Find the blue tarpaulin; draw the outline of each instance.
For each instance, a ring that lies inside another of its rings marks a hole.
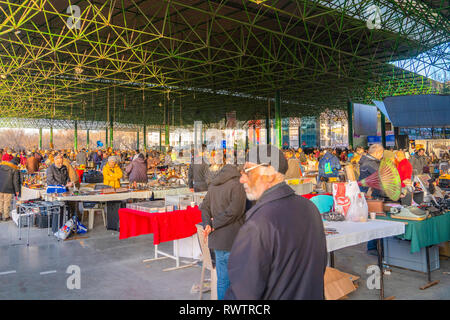
[[[450,95],[420,95],[385,97],[383,102],[390,120],[395,127],[450,127]]]

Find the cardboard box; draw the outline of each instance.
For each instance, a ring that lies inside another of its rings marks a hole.
[[[333,268],[327,266],[324,278],[325,300],[337,300],[345,296],[354,291],[356,291],[356,287],[354,283],[360,277],[345,273]]]
[[[439,244],[439,255],[443,256],[450,257],[450,241],[449,241]]]

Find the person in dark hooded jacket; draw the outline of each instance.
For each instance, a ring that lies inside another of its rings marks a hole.
[[[140,153],[137,158],[127,165],[126,169],[125,167],[125,171],[127,174],[129,179],[129,183],[131,184],[135,182],[140,183],[147,183],[148,181],[147,170],[147,163],[143,154],[141,153]]]
[[[228,269],[230,281],[230,286],[224,299],[243,300],[324,300],[324,276],[327,263],[327,255],[326,242],[323,223],[317,208],[311,201],[295,194],[294,190],[284,182],[284,176],[289,166],[280,149],[270,145],[259,145],[250,150],[240,179],[249,200],[258,202],[246,213],[244,225],[240,229],[232,247],[229,259]]]
[[[205,236],[208,236],[208,240],[209,248],[214,250],[218,282],[217,285],[218,299],[223,300],[226,291],[229,285],[228,270],[228,258],[235,238],[244,221],[244,217],[246,204],[246,195],[243,186],[239,183],[240,174],[236,167],[230,164],[226,164],[219,172],[210,183],[207,194],[200,207],[202,214],[202,221],[205,226]]]
[[[20,158],[14,158],[8,162],[4,161],[0,162],[0,213],[4,222],[10,219],[10,207],[12,198],[14,195],[19,196],[20,192],[20,177],[19,170],[18,166],[20,162]]]

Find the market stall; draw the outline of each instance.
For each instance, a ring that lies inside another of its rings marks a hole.
[[[363,243],[372,240],[377,240],[378,256],[378,265],[380,269],[380,299],[384,299],[383,262],[382,263],[383,251],[382,239],[388,237],[402,234],[405,229],[404,224],[400,222],[386,221],[370,220],[367,222],[355,222],[349,221],[339,222],[331,221],[323,223],[326,231],[327,250],[330,254],[330,266],[334,268],[334,252],[340,249]],[[331,230],[333,232],[327,232]]]
[[[405,227],[404,233],[398,235],[394,238],[386,239],[385,247],[388,247],[389,251],[384,257],[386,265],[397,266],[427,273],[428,283],[420,289],[425,289],[439,282],[431,280],[431,272],[439,268],[439,250],[437,245],[450,241],[450,210],[444,214],[419,221],[410,220],[404,221]],[[396,218],[393,218],[389,212],[385,217],[381,216],[376,217],[381,221],[400,221]]]

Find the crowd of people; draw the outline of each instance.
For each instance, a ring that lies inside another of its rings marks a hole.
[[[353,164],[357,180],[364,179],[379,169],[381,159],[388,158],[396,164],[401,180],[402,186],[406,191],[411,184],[413,176],[430,172],[429,164],[437,161],[436,156],[426,156],[424,148],[410,154],[401,150],[386,150],[378,143],[366,149],[359,147],[355,149],[293,149],[281,150],[273,146],[255,146],[246,151],[244,165],[229,161],[225,155],[210,151],[205,146],[199,151],[191,151],[187,183],[191,191],[207,193],[200,207],[205,238],[214,257],[217,273],[217,290],[219,299],[273,299],[324,299],[324,275],[327,262],[326,244],[322,221],[318,209],[311,201],[299,196],[287,184],[285,180],[299,178],[307,171],[318,171],[318,182],[332,181],[339,178],[340,169],[347,164]],[[9,218],[8,203],[14,195],[19,196],[20,190],[19,165],[25,167],[29,174],[37,173],[43,167],[47,167],[47,185],[78,186],[81,180],[77,170],[89,166],[103,172],[103,184],[116,188],[120,187],[120,181],[125,172],[131,182],[146,182],[149,170],[169,166],[178,158],[184,156],[171,149],[164,153],[154,150],[142,153],[138,151],[116,151],[111,149],[87,151],[83,149],[76,153],[71,150],[22,152],[16,153],[9,149],[2,150],[2,161],[0,165],[0,211],[4,220]],[[362,192],[371,193],[372,197],[383,197],[380,191],[361,187]],[[448,166],[448,152],[440,161]],[[264,151],[267,155],[261,156],[261,147]]]

